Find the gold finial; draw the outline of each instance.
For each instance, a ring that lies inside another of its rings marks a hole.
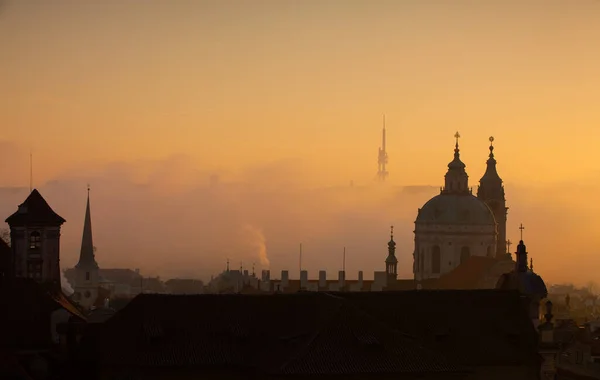
[[[393,233],[394,227],[392,224],[391,229],[391,238],[393,241]]]
[[[87,187],[88,194],[90,191],[90,185],[88,182]]]
[[[490,145],[493,146],[494,138],[495,137],[491,136],[489,137]]]

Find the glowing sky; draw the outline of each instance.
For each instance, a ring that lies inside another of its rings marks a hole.
[[[382,113],[387,117],[390,181],[392,185],[440,184],[451,155],[454,131],[461,131],[461,155],[474,187],[484,170],[489,135],[495,135],[500,174],[506,182],[509,205],[509,230],[522,222],[527,225],[530,252],[537,248],[536,269],[557,280],[575,276],[591,280],[597,260],[597,203],[600,126],[600,1],[590,0],[481,1],[375,0],[238,1],[228,0],[14,1],[0,2],[0,186],[28,186],[28,150],[33,150],[36,187],[57,179],[72,194],[79,194],[76,204],[63,202],[67,190],[55,192],[53,201],[73,210],[64,238],[69,250],[76,251],[84,212],[85,182],[92,179],[105,221],[94,224],[98,247],[111,247],[106,259],[113,265],[133,265],[130,258],[141,238],[131,233],[115,233],[109,219],[135,198],[144,198],[158,208],[168,206],[152,197],[179,200],[194,188],[207,185],[210,174],[219,173],[223,181],[244,181],[255,185],[228,195],[227,205],[248,203],[250,189],[291,177],[297,192],[306,187],[346,186],[352,179],[358,184],[370,184],[375,174]],[[368,227],[357,221],[356,229],[384,228],[396,220],[406,220],[404,250],[410,256],[411,228],[418,207],[428,196],[371,204],[387,198],[364,193],[370,200],[323,208],[324,198],[307,192],[295,202],[314,203],[314,213],[301,218],[315,229],[311,236],[327,235],[339,247],[347,233],[333,234],[340,212],[366,212],[381,225]],[[257,210],[246,210],[234,219],[242,226],[267,213],[275,220],[260,226],[270,242],[276,232],[265,227],[268,223],[289,229],[298,224],[298,213],[280,214],[281,206],[270,205],[268,196]],[[147,256],[153,259],[175,241],[184,241],[189,224],[167,227],[157,220],[144,231],[160,230],[161,246]],[[380,268],[386,244],[381,243],[361,259],[367,273]],[[1,199],[2,209],[10,212],[23,197]],[[130,215],[129,227],[148,222],[149,215]],[[217,251],[211,258],[212,272],[225,253]],[[386,239],[387,231],[362,243]],[[159,188],[135,188],[141,183],[153,183]],[[65,261],[72,262],[78,253],[67,252]],[[182,257],[190,257],[189,247],[181,247]],[[295,266],[292,257],[279,266]],[[282,204],[290,199],[280,190]],[[235,228],[223,220],[223,229]]]

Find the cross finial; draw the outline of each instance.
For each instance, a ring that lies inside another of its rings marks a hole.
[[[456,146],[458,146],[458,139],[461,137],[458,131],[457,131],[454,136],[456,140]]]
[[[509,240],[508,239],[506,243],[507,247],[507,252],[510,253],[510,247],[512,244],[513,243]]]
[[[391,229],[391,237],[393,240],[393,233],[394,227],[392,224]]]
[[[522,224],[522,222],[519,227],[520,231],[520,239],[522,242],[523,238],[523,231],[525,228]]]

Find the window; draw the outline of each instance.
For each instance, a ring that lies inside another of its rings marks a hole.
[[[87,281],[91,280],[90,279],[90,272],[86,272],[85,275],[86,282]]]
[[[42,275],[42,267],[41,262],[37,261],[29,261],[27,265],[27,273],[28,273],[27,277],[32,278],[41,279]]]
[[[432,260],[431,265],[431,269],[432,273],[436,274],[440,273],[441,265],[441,252],[440,247],[437,245],[432,248],[432,254],[431,256]]]
[[[37,231],[33,231],[30,235],[30,249],[39,249],[41,245],[41,234]]]
[[[470,248],[466,246],[464,246],[461,248],[460,261],[461,264],[467,260],[470,256]]]

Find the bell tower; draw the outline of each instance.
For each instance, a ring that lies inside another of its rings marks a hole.
[[[95,251],[93,243],[90,204],[90,189],[88,185],[87,203],[84,223],[79,261],[75,267],[76,279],[74,286],[74,299],[81,305],[86,308],[90,308],[94,303],[98,295],[99,279],[99,267],[95,259]]]
[[[60,266],[60,236],[61,226],[66,221],[62,217],[55,213],[38,191],[34,188],[24,202],[18,206],[18,210],[6,219],[6,223],[10,226],[12,257],[12,276],[30,278],[40,283],[50,284],[60,290],[61,281]]]
[[[481,200],[486,203],[493,213],[497,224],[497,231],[496,258],[510,258],[510,252],[507,252],[506,226],[508,207],[506,207],[506,202],[504,188],[502,179],[498,176],[493,150],[494,137],[490,137],[489,156],[486,170],[483,176],[480,180],[480,185],[478,186],[477,197]]]

